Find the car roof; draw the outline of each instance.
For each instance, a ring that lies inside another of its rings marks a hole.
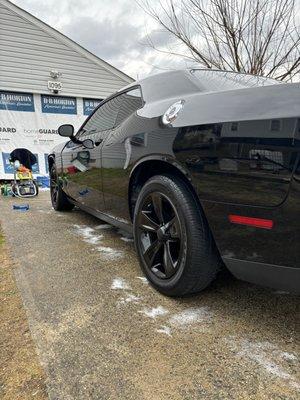
[[[155,101],[162,98],[177,97],[180,95],[198,93],[221,92],[231,90],[279,84],[281,82],[265,77],[254,75],[229,71],[210,69],[193,68],[191,69],[175,70],[164,72],[146,77],[131,84],[125,88],[129,88],[138,85],[142,86],[143,97],[147,100]]]

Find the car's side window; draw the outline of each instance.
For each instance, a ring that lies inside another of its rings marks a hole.
[[[120,124],[134,112],[143,106],[143,102],[140,88],[135,88],[125,93],[120,94],[119,96],[114,97],[110,100],[105,103],[98,109],[94,113],[87,121],[85,125],[81,129],[77,136],[78,137],[86,137],[92,135],[97,136],[96,133],[106,131],[112,129]]]
[[[81,137],[87,136],[97,132],[100,132],[111,129],[115,126],[115,122],[122,102],[121,96],[116,96],[102,105],[99,109],[96,110],[92,116],[88,119],[86,123],[82,128],[78,136]]]
[[[129,91],[121,95],[122,101],[121,106],[118,113],[115,126],[119,125],[133,113],[143,106],[143,102],[140,88],[136,88],[134,89]]]

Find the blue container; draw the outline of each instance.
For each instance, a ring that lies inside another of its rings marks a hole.
[[[37,180],[38,186],[45,188],[49,188],[50,186],[50,180],[48,176],[37,176]]]
[[[29,204],[24,204],[16,205],[17,204],[13,205],[13,208],[14,210],[25,211],[29,210]]]

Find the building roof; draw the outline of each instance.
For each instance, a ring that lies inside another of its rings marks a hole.
[[[56,69],[63,74],[61,80],[64,87],[62,94],[84,96],[90,93],[90,97],[105,97],[134,80],[124,73],[93,54],[72,40],[24,10],[7,0],[0,0],[0,87],[9,90],[26,90],[33,92],[47,92],[47,80],[51,79],[49,74],[51,69]],[[31,91],[29,77],[34,86]]]

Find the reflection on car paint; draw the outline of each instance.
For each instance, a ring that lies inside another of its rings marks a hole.
[[[88,151],[80,145],[67,145],[62,152],[60,147],[55,153],[60,176],[64,178],[64,187],[67,194],[80,204],[83,200],[80,193],[84,193],[84,206],[100,211],[128,227],[132,221],[132,209],[129,203],[130,198],[136,200],[140,189],[138,185],[130,187],[139,168],[154,160],[176,169],[192,186],[199,199],[221,255],[225,259],[249,260],[260,263],[300,268],[300,229],[298,219],[300,211],[300,165],[299,161],[300,143],[300,84],[277,84],[271,80],[227,73],[217,75],[223,85],[222,90],[208,70],[204,72],[176,71],[151,77],[133,85],[134,94],[124,93],[110,99],[94,113],[77,134],[101,143],[98,147]],[[237,215],[275,221],[273,229],[269,230],[229,223],[228,215]],[[185,99],[184,108],[172,126],[162,125],[161,118],[166,109],[180,99]]]

